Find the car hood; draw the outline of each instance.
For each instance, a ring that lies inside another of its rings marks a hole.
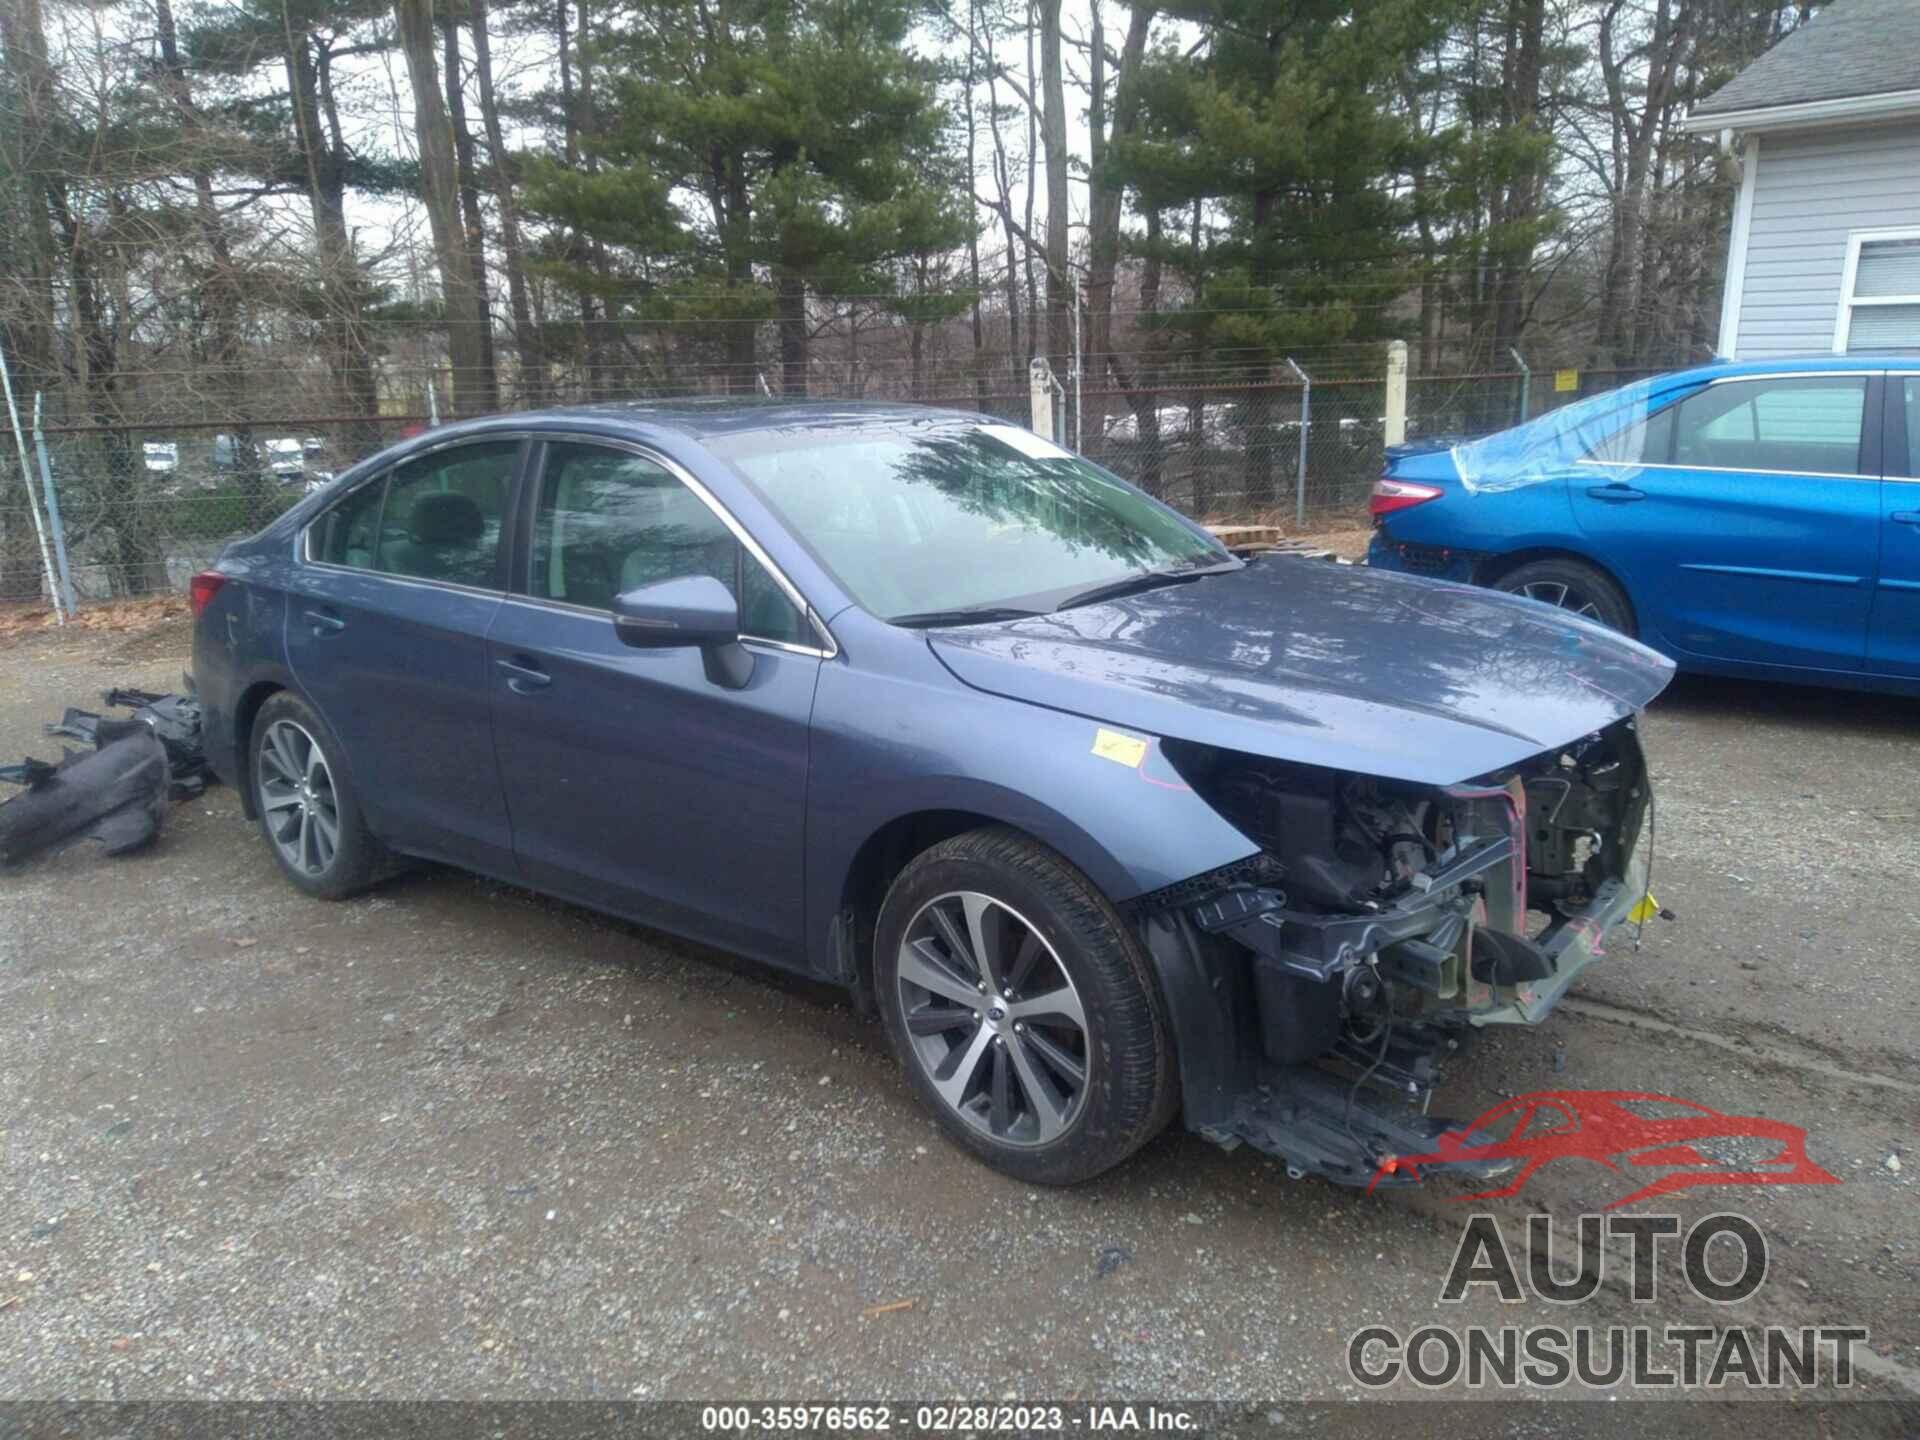
[[[1674,673],[1671,661],[1632,639],[1539,603],[1478,588],[1293,557],[1269,555],[1234,571],[1043,616],[931,631],[927,643],[959,680],[976,689],[1156,735],[1393,779],[1441,785],[1475,777],[1593,732],[1646,706]]]

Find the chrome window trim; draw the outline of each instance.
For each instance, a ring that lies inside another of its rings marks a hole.
[[[1858,472],[1829,472],[1693,465],[1665,462],[1619,461],[1594,459],[1583,457],[1576,464],[1598,467],[1639,470],[1677,470],[1735,474],[1764,475],[1787,477],[1856,480],[1876,484],[1881,477]]]
[[[837,641],[816,610],[755,539],[706,486],[678,462],[638,441],[586,432],[542,431],[537,436],[544,441],[594,445],[631,453],[662,469],[693,492],[732,534],[745,550],[760,564],[825,645],[819,650],[786,642],[742,634],[741,642],[763,644],[831,660],[839,654]],[[553,604],[611,618],[609,611],[538,597],[509,594],[508,598],[538,604]],[[544,455],[540,472],[530,477],[536,486],[544,477]],[[539,494],[535,491],[533,511],[537,517]]]
[[[1884,477],[1858,472],[1829,472],[1679,464],[1675,462],[1618,461],[1581,456],[1574,464],[1642,470],[1680,470],[1787,477],[1877,481]],[[1823,369],[1815,371],[1785,371],[1721,376],[1709,381],[1704,388],[1712,388],[1725,384],[1780,380],[1815,380],[1831,377],[1869,379],[1889,373],[1884,367],[1859,369]],[[1654,415],[1684,403],[1692,395],[1686,395],[1633,423],[1643,424]],[[1863,437],[1866,422],[1863,414]]]
[[[314,559],[310,534],[332,511],[375,482],[383,483],[401,466],[457,446],[510,440],[523,446],[539,432],[527,430],[498,432],[448,438],[423,448],[380,468],[364,477],[316,512],[301,529],[296,537],[295,558],[298,563],[334,573],[375,576],[385,579],[486,596],[504,596],[510,592],[496,587],[478,587],[426,577],[410,576],[371,567],[352,567]]]

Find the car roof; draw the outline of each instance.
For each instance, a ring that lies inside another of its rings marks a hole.
[[[1718,359],[1690,369],[1659,377],[1661,384],[1686,380],[1708,380],[1747,375],[1834,371],[1887,370],[1920,373],[1920,354],[1892,355],[1841,354],[1822,352],[1813,354],[1781,356],[1744,360]]]
[[[988,418],[978,413],[908,403],[823,400],[800,401],[762,398],[715,397],[698,399],[615,401],[500,414],[440,427],[428,432],[436,442],[473,430],[500,426],[549,428],[575,424],[599,433],[644,435],[669,431],[698,441],[773,431],[876,428],[940,419],[976,423]]]

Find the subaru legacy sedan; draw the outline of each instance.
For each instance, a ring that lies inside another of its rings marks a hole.
[[[732,403],[592,408],[480,420],[433,431],[353,468],[194,578],[195,668],[212,765],[233,784],[288,881],[316,898],[350,897],[415,857],[467,868],[841,985],[878,1016],[914,1090],[955,1142],[1023,1181],[1071,1183],[1114,1166],[1177,1116],[1206,1138],[1282,1156],[1290,1170],[1363,1186],[1390,1155],[1432,1152],[1449,1123],[1421,1110],[1440,1058],[1481,1027],[1540,1021],[1644,894],[1649,787],[1636,716],[1670,678],[1666,659],[1603,625],[1520,597],[1290,556],[1238,560],[1204,530],[1111,474],[1019,428],[970,415],[907,407]]]
[[[1827,356],[1808,360],[1720,363],[1659,377],[1586,398],[1505,433],[1455,448],[1410,446],[1395,452],[1371,502],[1377,525],[1368,563],[1377,568],[1469,581],[1561,606],[1644,640],[1692,671],[1920,694],[1920,357]]]

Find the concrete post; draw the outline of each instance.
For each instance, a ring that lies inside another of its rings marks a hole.
[[[1035,433],[1050,441],[1056,441],[1053,402],[1053,379],[1049,364],[1044,357],[1036,357],[1030,364],[1030,384],[1031,428]]]
[[[1409,347],[1405,341],[1395,340],[1388,343],[1387,356],[1384,443],[1391,446],[1405,443],[1407,430],[1407,385],[1409,361]]]

